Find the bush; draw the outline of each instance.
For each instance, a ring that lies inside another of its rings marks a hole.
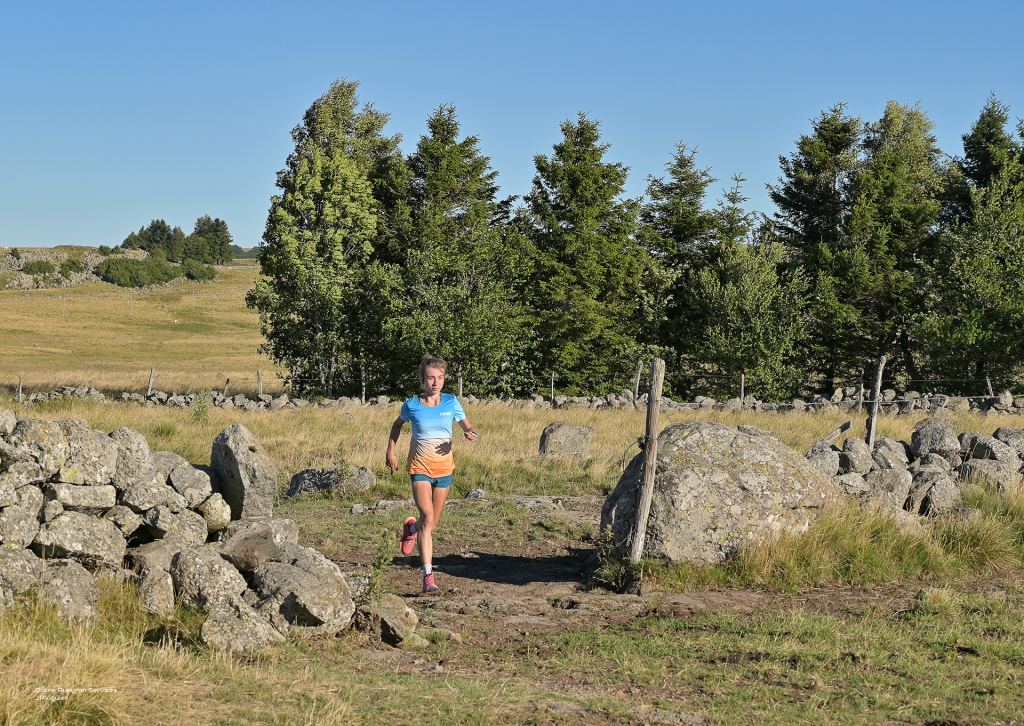
[[[80,260],[75,258],[70,258],[62,263],[60,269],[61,275],[66,279],[70,279],[72,273],[81,273],[85,270],[84,266]]]
[[[21,259],[21,255],[20,251],[16,248],[13,248],[10,254],[14,259],[19,260]]]
[[[106,259],[97,267],[96,274],[105,281],[123,287],[139,287],[167,282],[183,275],[182,268],[173,267],[164,260],[157,259],[135,260],[120,258]]]
[[[98,253],[102,256],[107,257],[113,254],[113,249],[106,245],[100,245],[98,248]]]
[[[37,275],[50,274],[55,272],[55,267],[49,261],[43,260],[38,260],[36,261],[26,262],[23,266],[23,273],[31,275]]]
[[[189,279],[197,281],[207,281],[215,279],[216,273],[213,267],[205,265],[196,260],[190,259],[186,259],[180,268],[184,271],[185,276]]]

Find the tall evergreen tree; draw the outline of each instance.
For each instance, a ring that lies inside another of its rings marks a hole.
[[[259,260],[264,276],[247,296],[247,304],[260,311],[261,327],[267,342],[260,349],[289,370],[294,389],[331,396],[366,380],[388,305],[386,293],[393,277],[383,267],[370,264],[382,212],[375,196],[375,181],[393,164],[399,138],[383,136],[388,117],[368,104],[359,109],[356,82],[338,81],[305,112],[302,123],[291,132],[295,146],[276,182],[281,193],[272,199]]]
[[[999,175],[1003,168],[1015,161],[1021,160],[1024,155],[1023,139],[1014,136],[1007,128],[1010,119],[1009,106],[1000,102],[991,94],[980,114],[978,120],[973,123],[970,132],[962,136],[964,151],[964,158],[961,165],[965,176],[973,187],[987,187],[993,178]]]
[[[496,390],[502,366],[507,366],[521,342],[522,306],[516,295],[517,257],[504,243],[500,230],[489,225],[494,213],[497,173],[491,169],[489,158],[481,155],[477,136],[458,137],[460,129],[454,107],[442,106],[427,119],[428,134],[423,136],[408,161],[410,176],[408,210],[410,235],[403,276],[405,287],[401,305],[393,322],[395,337],[399,338],[412,363],[428,352],[444,357],[451,365],[452,376],[466,376],[470,389],[480,393]]]
[[[633,356],[635,346],[631,326],[636,307],[636,282],[642,269],[643,251],[632,238],[637,226],[638,202],[621,198],[629,169],[622,164],[604,161],[609,145],[600,143],[599,123],[581,113],[576,120],[562,123],[563,140],[554,145],[552,156],[538,155],[534,157],[536,172],[530,193],[525,198],[533,260],[532,299],[542,370],[557,372],[567,383],[567,390],[588,390],[594,387],[593,377],[604,377],[618,369]]]

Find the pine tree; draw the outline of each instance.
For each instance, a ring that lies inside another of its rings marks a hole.
[[[609,145],[600,143],[599,123],[580,113],[576,122],[566,121],[561,126],[564,139],[555,145],[551,156],[537,155],[534,159],[536,171],[530,194],[525,197],[528,219],[525,224],[532,249],[533,264],[531,301],[539,344],[540,370],[556,372],[569,391],[593,390],[595,378],[605,379],[635,355],[635,342],[631,328],[636,309],[636,284],[642,270],[644,254],[633,238],[637,226],[638,202],[621,199],[629,169],[622,164],[603,161]]]
[[[989,186],[990,182],[1010,163],[1021,160],[1024,155],[1021,138],[1016,138],[1006,129],[1010,119],[1009,106],[998,101],[993,93],[987,101],[981,112],[977,121],[973,123],[970,132],[963,135],[964,157],[961,167],[965,176],[975,188]]]

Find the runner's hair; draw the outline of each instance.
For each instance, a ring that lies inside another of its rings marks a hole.
[[[419,366],[419,377],[422,384],[425,380],[427,368],[432,368],[440,370],[444,373],[446,373],[448,363],[442,359],[429,354],[425,354],[422,359]]]

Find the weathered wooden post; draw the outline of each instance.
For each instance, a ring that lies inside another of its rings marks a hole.
[[[639,385],[640,378],[642,369],[642,361],[638,361],[637,372],[636,372],[634,388],[634,399],[638,397]]]
[[[986,378],[988,393],[990,397],[994,397],[994,394],[990,378],[989,376],[986,376]]]
[[[630,558],[631,563],[638,563],[642,556],[645,542],[646,530],[652,500],[656,468],[658,425],[660,403],[665,371],[665,361],[659,358],[654,358],[651,365],[650,386],[648,395],[644,460],[641,493],[636,515],[636,526],[631,547]]]
[[[861,414],[864,400],[864,369],[862,368],[860,372],[860,383],[858,397],[858,401],[857,412]]]
[[[745,395],[745,374],[741,372],[740,391],[740,400],[741,410],[744,403]]]
[[[458,397],[460,400],[463,396],[463,374],[460,366],[458,374]]]
[[[155,376],[155,368],[151,368],[151,372],[146,396],[148,397],[152,394]]]
[[[882,355],[877,361],[870,401],[870,411],[867,426],[866,442],[869,450],[873,451],[875,438],[876,425],[880,401],[882,378],[883,372],[886,361],[886,356]]]
[[[223,391],[223,397],[227,397],[227,393],[230,382],[230,378],[227,378],[225,384]]]
[[[23,400],[23,396],[22,392],[23,388],[23,375],[19,375],[18,399],[19,405]]]
[[[258,395],[259,396],[263,396],[263,381],[261,371],[257,370]]]
[[[554,405],[554,387],[555,375],[554,371],[551,372],[550,391],[550,402]]]

